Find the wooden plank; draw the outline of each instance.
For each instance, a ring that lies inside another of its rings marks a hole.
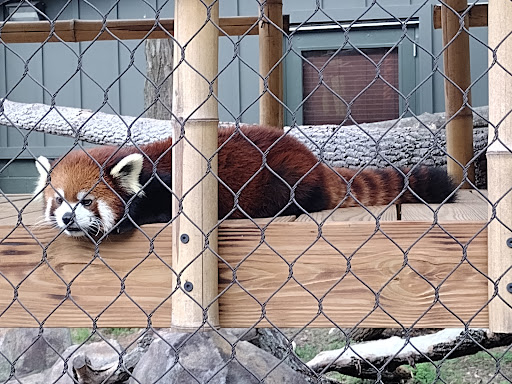
[[[250,327],[262,318],[262,304],[265,303],[265,316],[272,324],[282,327],[302,327],[315,318],[314,327],[332,327],[333,323],[341,327],[361,326],[372,327],[398,327],[391,315],[404,326],[427,327],[460,327],[462,322],[472,319],[471,326],[486,326],[487,279],[481,274],[486,274],[486,234],[482,233],[468,245],[468,259],[480,272],[476,271],[468,262],[462,262],[462,246],[436,227],[421,240],[415,243],[431,224],[427,223],[381,222],[382,230],[405,250],[414,245],[408,254],[409,267],[402,268],[405,254],[380,232],[369,240],[376,226],[370,223],[326,223],[322,228],[322,238],[318,239],[318,228],[315,224],[295,222],[271,225],[266,229],[264,245],[259,231],[241,227],[234,223],[225,224],[219,234],[219,252],[236,272],[237,282],[232,285],[233,271],[221,266],[219,284],[226,289],[220,301],[221,323],[223,327]],[[481,223],[449,223],[444,228],[456,239],[464,244],[485,225]],[[340,252],[349,257],[357,250],[351,261],[351,272],[346,276],[347,262]],[[372,290],[380,291],[379,302],[382,309],[374,309],[377,300]],[[293,279],[289,279],[289,266],[284,260],[293,264]],[[324,313],[317,318],[321,298]],[[439,287],[439,301],[435,300],[435,287]],[[263,319],[257,326],[267,326],[267,322]],[[453,314],[446,310],[443,305],[449,308]]]
[[[469,27],[486,27],[488,24],[488,4],[473,4],[469,12]],[[433,21],[435,29],[442,29],[441,14],[441,5],[435,5],[433,12]]]
[[[14,226],[18,221],[19,210],[20,212],[22,210],[21,216],[22,220],[25,225],[33,225],[40,222],[43,218],[42,204],[41,201],[29,201],[32,199],[32,195],[24,194],[18,195],[7,195],[7,198],[0,196],[0,225],[8,226],[9,225]]]
[[[397,210],[396,206],[392,206],[386,209],[386,206],[371,206],[366,209],[359,207],[355,207],[341,208],[334,211],[330,210],[326,210],[318,212],[310,213],[309,215],[303,214],[298,217],[295,221],[312,221],[313,218],[317,222],[324,221],[327,217],[327,221],[341,222],[346,221],[376,221],[375,217],[382,214],[380,221],[397,221]]]
[[[283,55],[283,36],[282,32],[283,28],[282,0],[265,0],[263,7],[263,13],[260,12],[261,19],[259,29],[259,74],[267,80],[260,79],[260,93],[262,95],[259,101],[260,117],[260,125],[284,128],[284,110],[282,105],[283,97],[283,64],[279,63]]]
[[[93,260],[95,246],[88,240],[74,240],[63,235],[54,241],[57,231],[40,228],[34,230],[35,240],[30,233],[20,227],[6,237],[13,227],[0,227],[0,261],[0,326],[21,327],[34,327],[39,326],[30,313],[40,321],[47,319],[45,326],[91,327],[93,318],[100,316],[98,325],[103,326],[137,324],[142,327],[147,321],[146,313],[154,312],[152,319],[154,325],[170,327],[170,301],[167,297],[171,292],[171,270],[166,266],[171,264],[171,229],[167,228],[158,235],[153,243],[140,233],[129,236],[112,236],[100,248],[99,257]],[[144,229],[150,239],[156,235],[161,226],[146,226]],[[15,291],[12,285],[19,286],[17,294],[19,301],[13,302]],[[48,247],[46,260],[42,261],[43,247]],[[70,284],[70,296],[66,297],[66,284]],[[122,283],[124,278],[125,293],[120,295]]]
[[[447,171],[457,185],[463,183],[461,188],[470,188],[470,183],[464,182],[464,167],[468,167],[467,172],[467,179],[474,184],[475,180],[475,171],[474,162],[470,162],[474,156],[473,145],[473,120],[472,111],[469,107],[471,103],[471,83],[472,85],[470,66],[469,35],[465,30],[460,31],[460,17],[467,8],[468,4],[467,0],[446,0],[441,9],[442,31],[443,42],[444,84],[445,93],[446,131]],[[464,18],[464,25],[469,26],[467,14]]]
[[[511,237],[512,219],[512,195],[510,191],[512,184],[512,155],[509,148],[512,144],[512,117],[510,113],[512,104],[512,42],[510,35],[512,20],[512,1],[491,1],[489,5],[489,19],[488,38],[490,50],[489,55],[489,117],[490,125],[499,128],[498,135],[498,141],[494,139],[494,130],[489,131],[489,145],[487,149],[488,173],[488,185],[489,199],[495,206],[489,206],[489,217],[494,219],[490,221],[488,230],[489,282],[489,327],[492,332],[512,333],[512,295],[507,289],[512,280],[512,272],[511,268],[512,250],[508,244]]]
[[[224,222],[219,231],[219,252],[224,262],[219,262],[220,322],[221,327],[269,326],[268,322],[262,319],[262,303],[266,302],[265,317],[278,327],[302,327],[317,316],[321,297],[323,312],[311,326],[316,327],[332,327],[332,321],[340,326],[397,327],[390,315],[405,326],[426,327],[461,327],[461,321],[471,321],[472,328],[488,326],[487,299],[487,235],[485,230],[467,246],[468,261],[463,261],[463,248],[454,238],[463,244],[485,226],[485,222],[449,223],[443,226],[453,237],[436,227],[417,242],[431,224],[418,222],[382,222],[378,233],[374,237],[375,223],[329,222],[322,226],[322,235],[319,239],[318,226],[310,222],[282,222],[270,224],[262,237],[261,231],[252,224],[248,225],[238,220]],[[145,327],[148,319],[126,294],[148,313],[152,312],[152,326],[167,327],[171,324],[169,296],[172,292],[170,283],[172,272],[153,254],[143,261],[151,249],[150,240],[138,233],[129,236],[113,236],[98,247],[102,259],[97,259],[76,278],[75,277],[92,259],[95,247],[89,241],[60,237],[48,247],[48,262],[30,273],[41,261],[43,249],[24,229],[18,228],[0,243],[0,308],[0,327],[34,327],[38,323],[16,302],[10,306],[15,291],[6,278],[15,286],[19,284],[18,295],[20,302],[41,321],[49,315],[46,326],[91,327],[92,321],[82,310],[98,320],[98,327]],[[171,261],[171,231],[169,227],[154,238],[155,253],[168,265]],[[43,246],[48,246],[56,232],[38,229],[33,232]],[[118,296],[121,288],[121,280],[101,262],[109,264],[121,279],[125,277],[126,291],[113,305],[104,311]],[[157,233],[161,225],[142,226],[151,238]],[[71,282],[71,296],[66,298],[66,286],[49,267],[59,272],[64,282]],[[0,227],[0,239],[12,231],[12,227]],[[404,263],[404,251],[413,246],[407,254],[408,266],[401,270]],[[341,253],[350,258],[351,272],[346,276],[347,260]],[[289,280],[290,262],[294,262],[293,279]],[[381,309],[374,310],[378,290]],[[435,287],[439,287],[439,298],[436,302]]]
[[[167,38],[174,33],[174,19],[159,19],[158,23],[153,19],[142,19],[132,20],[124,19],[122,20],[108,20],[105,29],[101,20],[64,20],[55,22],[52,36],[50,35],[51,29],[50,23],[46,21],[26,22],[6,22],[1,29],[0,37],[3,43],[36,43],[66,41],[64,42],[82,42],[96,40],[121,40],[150,38],[155,39]],[[259,32],[257,17],[230,17],[228,18],[220,18],[219,26],[228,36],[236,36],[245,34],[258,36]]]
[[[401,207],[401,221],[426,221],[433,222],[434,218],[434,214],[433,210],[439,209],[437,218],[440,222],[455,221],[487,221],[489,204],[475,191],[467,190],[460,190],[457,195],[457,199],[455,203],[441,204],[403,204]]]

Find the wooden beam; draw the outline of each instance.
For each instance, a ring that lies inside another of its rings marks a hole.
[[[512,333],[512,295],[507,289],[507,285],[512,283],[512,272],[510,268],[512,257],[512,250],[508,245],[508,239],[512,238],[512,195],[510,191],[512,184],[512,155],[510,151],[512,147],[512,118],[510,114],[512,106],[512,42],[509,35],[512,22],[512,1],[491,1],[489,5],[489,45],[491,49],[489,53],[489,142],[490,146],[487,151],[488,167],[488,193],[490,201],[496,205],[494,213],[492,206],[489,210],[489,216],[491,220],[489,226],[489,262],[489,297],[491,301],[489,305],[490,329],[494,332]],[[495,140],[496,133],[499,141]]]
[[[122,20],[107,20],[105,27],[102,20],[64,20],[55,22],[52,30],[50,23],[46,21],[28,22],[5,22],[0,31],[0,38],[3,43],[35,43],[64,41],[69,42],[82,42],[96,40],[127,40],[131,39],[138,40],[145,38],[155,39],[168,38],[174,34],[174,19],[161,19],[157,21],[153,19],[140,19],[134,20],[124,19]],[[219,19],[219,26],[228,36],[237,36],[245,34],[252,35],[259,35],[258,17],[230,17]]]
[[[173,224],[173,266],[176,273],[173,277],[173,286],[177,288],[172,297],[172,328],[178,331],[194,332],[202,326],[219,327],[218,292],[217,226],[218,218],[218,182],[214,175],[218,174],[218,158],[215,154],[218,148],[218,103],[215,97],[217,92],[219,30],[214,26],[219,24],[219,1],[215,2],[207,9],[202,0],[175,0],[175,12],[176,16],[174,54],[173,97],[173,129],[174,147],[172,153],[172,172],[173,212],[177,214]]]
[[[473,121],[472,112],[467,105],[471,105],[471,94],[470,90],[471,80],[470,65],[469,36],[467,32],[461,29],[460,22],[460,16],[467,7],[467,0],[446,0],[446,5],[442,5],[443,49],[445,84],[445,103],[446,119],[450,120],[446,125],[447,161],[447,170],[457,185],[461,183],[464,177],[464,169],[473,157]],[[474,162],[467,168],[467,179],[475,183]],[[464,25],[468,27],[468,17],[467,14],[464,18]],[[470,184],[464,181],[463,188],[470,188]]]
[[[472,4],[469,13],[469,27],[486,27],[488,24],[488,4]],[[442,29],[441,14],[441,5],[435,5],[433,12],[433,23],[435,29]]]
[[[320,238],[317,225],[310,222],[279,222],[268,225],[263,242],[261,230],[250,222],[233,220],[224,223],[219,230],[219,253],[224,261],[219,265],[220,325],[226,327],[270,326],[268,320],[280,327],[302,327],[315,318],[310,327],[332,327],[334,323],[341,327],[397,327],[399,321],[403,326],[428,327],[463,327],[466,321],[472,328],[489,326],[487,306],[487,243],[486,222],[443,223],[443,229],[424,222],[380,222],[380,230],[375,235],[375,222],[331,222],[324,224]],[[31,229],[38,242],[23,228],[0,226],[0,327],[33,327],[45,319],[45,326],[90,327],[96,317],[100,327],[146,327],[150,313],[153,327],[168,327],[171,323],[171,253],[170,249],[171,229],[155,224],[142,226],[148,237],[138,233],[127,236],[113,236],[99,246],[99,257],[93,259],[95,246],[88,241],[81,241],[61,236],[54,240],[55,232],[38,228]],[[293,276],[291,280],[289,264],[293,262]],[[349,273],[346,257],[351,257]],[[408,264],[403,268],[405,251]],[[71,285],[68,297],[66,283]],[[318,315],[320,306],[324,313]],[[45,248],[47,257],[42,259]]]
[[[282,58],[283,54],[283,27],[282,0],[265,0],[263,8],[263,12],[260,16],[259,49],[259,73],[263,78],[260,82],[260,94],[262,94],[260,101],[260,125],[284,128],[284,112],[282,104],[283,100],[283,67],[282,63],[276,66]]]

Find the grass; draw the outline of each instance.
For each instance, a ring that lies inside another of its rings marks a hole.
[[[71,330],[71,339],[74,344],[80,344],[87,341],[87,342],[98,341],[99,339],[97,335],[92,335],[91,338],[92,328],[75,328]],[[140,329],[137,328],[103,328],[99,330],[104,337],[114,339],[135,333]]]
[[[71,329],[71,339],[73,344],[80,344],[84,342],[89,338],[91,334],[91,330],[87,328],[75,328]]]

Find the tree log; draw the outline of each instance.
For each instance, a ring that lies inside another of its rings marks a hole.
[[[321,159],[334,166],[357,168],[366,166],[382,167],[392,165],[402,167],[409,167],[418,164],[441,166],[446,164],[446,142],[444,113],[429,114],[425,113],[419,116],[381,122],[339,127],[330,125],[318,126],[300,126],[284,128],[287,133],[296,137],[303,142]],[[136,117],[115,115],[74,108],[12,102],[4,98],[0,105],[0,124],[22,129],[72,137],[96,144],[144,144],[171,136],[170,121]],[[487,144],[487,129],[488,107],[474,108],[474,149],[476,165],[477,186],[484,186],[486,182],[486,166],[485,151]],[[221,128],[233,123],[220,123]]]
[[[377,377],[377,369],[385,368],[381,373],[381,381],[390,383],[397,382],[410,374],[402,365],[418,363],[443,359],[451,359],[476,353],[481,350],[509,345],[512,341],[512,334],[495,334],[483,329],[471,329],[466,332],[462,329],[445,329],[437,333],[409,338],[392,337],[390,338],[349,345],[342,349],[321,352],[306,364],[315,372],[333,371],[356,377],[373,379]]]

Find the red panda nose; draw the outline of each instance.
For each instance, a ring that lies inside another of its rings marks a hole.
[[[66,225],[73,222],[73,214],[71,212],[67,212],[63,214],[62,219],[63,223]]]

